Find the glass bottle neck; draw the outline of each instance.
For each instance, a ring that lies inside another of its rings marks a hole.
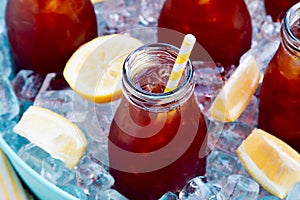
[[[193,93],[194,89],[194,85],[192,81],[193,73],[192,63],[189,60],[185,68],[179,84],[175,90],[165,93],[163,92],[169,77],[171,71],[176,59],[179,49],[171,45],[160,43],[156,43],[143,46],[132,52],[127,58],[124,63],[123,70],[123,77],[122,81],[123,87],[123,92],[128,101],[132,104],[141,109],[153,112],[166,112],[177,108],[189,99]]]
[[[300,57],[300,1],[288,10],[284,19],[283,18],[282,32],[281,30],[282,39],[282,43],[286,49],[288,49],[291,53]]]

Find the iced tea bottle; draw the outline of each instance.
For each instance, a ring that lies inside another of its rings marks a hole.
[[[287,10],[295,4],[299,2],[299,0],[264,0],[265,5],[267,14],[271,16],[274,21],[278,21],[280,22],[283,18]]]
[[[158,21],[158,26],[160,27],[178,31],[184,34],[191,33],[196,36],[197,40],[211,56],[214,61],[220,63],[225,67],[227,67],[233,64],[238,66],[241,55],[251,48],[252,29],[251,19],[244,0],[174,0],[166,0],[161,11]],[[171,37],[167,34],[161,34],[160,37]],[[164,38],[162,41],[166,41]]]
[[[285,141],[300,153],[300,3],[298,3],[288,11],[284,19],[281,32],[281,43],[275,55],[270,62],[266,70],[261,88],[260,95],[259,118],[259,127],[271,133]]]
[[[31,69],[39,73],[43,76],[50,72],[62,72],[68,59],[77,48],[82,44],[96,37],[97,35],[97,24],[93,6],[90,0],[8,0],[7,4],[5,17],[9,41],[12,53],[13,60],[17,71],[21,69]]]
[[[110,130],[108,148],[109,152],[110,172],[115,179],[115,188],[122,193],[129,199],[137,199],[142,200],[153,199],[157,200],[165,193],[169,191],[178,192],[186,183],[190,179],[200,175],[204,175],[206,162],[206,138],[207,128],[205,120],[194,98],[193,69],[190,61],[185,69],[178,88],[168,93],[163,93],[166,84],[173,65],[175,61],[178,51],[174,46],[160,43],[144,45],[130,54],[124,64],[123,71],[123,78],[122,82],[124,95],[114,117]]]

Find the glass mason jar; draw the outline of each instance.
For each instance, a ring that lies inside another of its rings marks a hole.
[[[110,173],[115,177],[115,188],[130,199],[158,199],[165,193],[169,191],[178,192],[190,178],[205,174],[206,161],[206,138],[207,128],[205,119],[196,102],[194,95],[193,70],[191,62],[189,61],[184,71],[180,82],[178,88],[167,93],[163,93],[165,87],[171,71],[177,57],[178,49],[168,44],[157,43],[143,46],[131,53],[127,58],[124,64],[122,82],[124,95],[116,112],[110,128],[108,148],[109,154]]]
[[[8,37],[15,66],[16,72],[22,69],[30,69],[37,72],[43,76],[50,72],[62,72],[66,63],[74,51],[81,45],[97,36],[97,23],[93,5],[90,0],[8,0],[6,10],[5,20],[6,22]]]
[[[259,118],[259,127],[273,134],[286,142],[300,153],[300,75],[300,3],[295,5],[287,12],[283,22],[281,33],[281,43],[276,53],[270,62],[266,70],[261,88],[260,95]]]
[[[238,66],[240,57],[251,47],[252,31],[251,19],[244,0],[202,0],[198,1],[194,0],[166,0],[161,10],[158,22],[159,27],[177,31],[184,34],[190,33],[196,36],[198,43],[204,47],[204,48],[210,55],[215,62],[220,63],[226,68],[233,64]],[[167,34],[159,34],[160,41],[167,41],[165,38],[171,37]]]

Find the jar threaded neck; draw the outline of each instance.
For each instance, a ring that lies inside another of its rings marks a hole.
[[[185,102],[192,94],[194,90],[194,85],[192,80],[193,74],[193,68],[191,63],[189,60],[185,68],[179,85],[177,89],[166,93],[160,92],[156,92],[145,90],[144,86],[155,87],[160,87],[164,88],[177,56],[179,49],[171,45],[162,43],[155,43],[142,46],[131,53],[124,62],[123,71],[123,77],[122,81],[123,87],[123,93],[130,102],[144,110],[147,110],[157,112],[163,112],[177,108],[181,104]]]
[[[289,9],[286,14],[284,20],[283,18],[282,32],[283,44],[291,51],[297,55],[300,56],[300,2],[299,2]]]

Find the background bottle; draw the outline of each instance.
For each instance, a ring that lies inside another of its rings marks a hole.
[[[16,72],[22,69],[31,69],[39,73],[43,76],[50,72],[62,72],[67,61],[74,51],[82,44],[96,37],[97,35],[97,24],[93,6],[90,0],[45,0],[41,1],[37,0],[8,0],[7,4],[5,17],[9,41],[12,53],[13,60],[16,68]]]
[[[158,26],[178,31],[185,34],[190,33],[196,36],[197,40],[211,56],[215,62],[220,62],[225,68],[233,64],[238,65],[241,55],[247,51],[251,46],[252,29],[250,16],[246,6],[244,0],[213,0],[207,1],[203,0],[199,1],[191,0],[166,0],[161,11],[158,21]],[[161,34],[159,37],[163,38],[162,41],[171,36],[167,34]]]
[[[260,92],[259,119],[258,119],[259,127],[271,133],[285,141],[299,152],[300,152],[300,93],[300,25],[299,27],[300,19],[300,2],[290,9],[284,19],[281,32],[281,43],[276,53],[270,62],[266,70]]]

